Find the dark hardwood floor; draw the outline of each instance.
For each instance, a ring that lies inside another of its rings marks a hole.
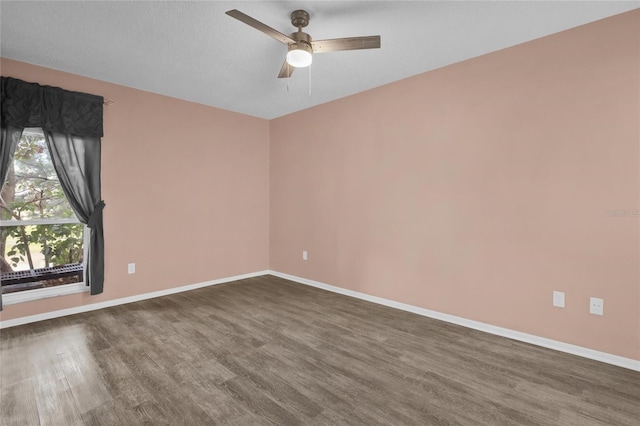
[[[8,329],[1,331],[0,374],[1,384],[0,425],[208,425],[212,424],[405,425],[640,425],[640,373],[518,342],[297,284],[270,275]]]

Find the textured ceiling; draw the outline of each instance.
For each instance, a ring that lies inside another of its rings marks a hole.
[[[478,1],[463,2],[399,1],[374,2],[366,1],[335,2],[331,1],[215,1],[180,2],[130,1],[125,2],[103,1],[68,2],[64,1],[0,1],[0,56],[251,115],[270,119],[453,63],[637,8],[639,2],[593,1],[512,1],[508,2]],[[286,46],[224,14],[229,9],[237,9],[286,34],[294,31],[288,15],[295,9],[306,9],[311,15],[310,25],[305,29],[314,39],[320,39],[379,34],[382,38],[382,49],[315,54],[311,72],[299,68],[290,80],[276,78],[285,56]]]

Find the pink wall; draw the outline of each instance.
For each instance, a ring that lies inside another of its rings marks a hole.
[[[271,269],[369,294],[626,357],[640,360],[640,318],[639,217],[607,217],[606,209],[640,209],[639,141],[640,93],[640,14],[638,10],[457,64],[271,121],[271,215]],[[601,317],[588,314],[589,296],[605,299],[605,314]],[[566,291],[566,309],[552,308],[552,290]],[[309,261],[301,260],[301,250],[308,250]]]
[[[105,292],[97,297],[80,294],[6,306],[0,317],[4,320],[201,282],[269,269],[269,158],[268,121],[10,60],[1,59],[1,75],[100,95],[113,100],[115,104],[105,107],[105,135],[102,141],[102,190],[105,203]],[[127,275],[128,262],[136,262],[136,275]]]

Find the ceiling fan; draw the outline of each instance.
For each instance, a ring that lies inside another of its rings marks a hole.
[[[239,11],[235,9],[225,12],[230,16],[270,36],[276,40],[288,46],[288,52],[284,63],[277,78],[290,77],[295,68],[311,66],[313,53],[320,53],[349,50],[380,48],[381,40],[379,35],[373,36],[353,37],[313,41],[310,35],[301,30],[309,24],[310,14],[302,9],[291,12],[291,24],[299,30],[288,36]]]

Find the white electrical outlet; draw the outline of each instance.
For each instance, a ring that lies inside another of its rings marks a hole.
[[[565,306],[565,293],[563,292],[557,291],[553,291],[553,306],[558,307],[564,308]]]
[[[590,300],[590,310],[589,310],[591,314],[603,316],[604,301],[603,299],[591,297]]]
[[[304,251],[303,249],[302,254],[302,259],[304,260],[308,260],[308,255],[307,251]]]
[[[134,274],[136,270],[136,268],[135,263],[129,263],[128,266],[128,274]]]

